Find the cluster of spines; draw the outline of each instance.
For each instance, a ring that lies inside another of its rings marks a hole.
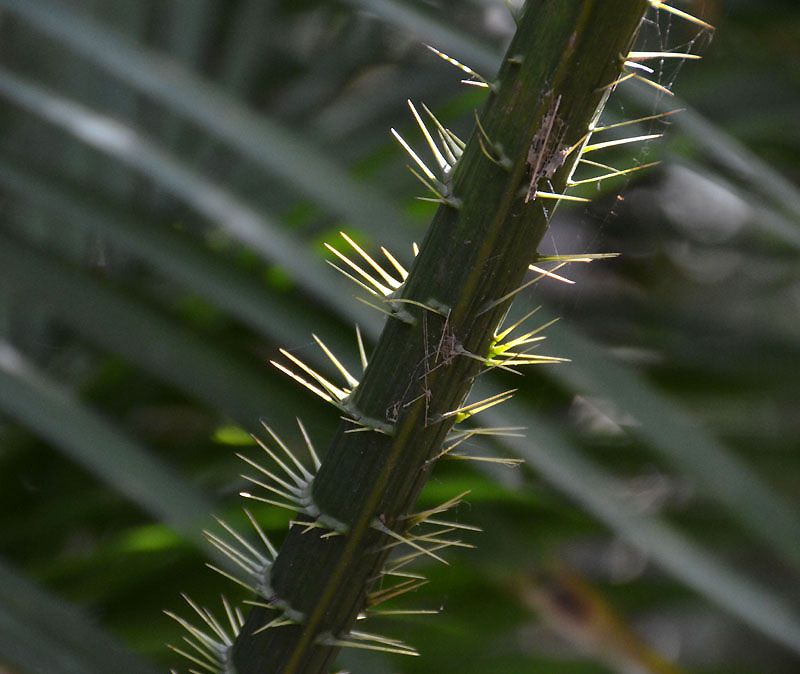
[[[580,154],[576,166],[580,164],[601,169],[604,173],[577,180],[570,175],[567,180],[567,188],[592,183],[596,184],[654,166],[656,162],[620,169],[586,158],[587,154],[610,147],[660,138],[662,134],[644,134],[593,143],[589,141],[593,134],[662,118],[680,111],[674,110],[613,124],[601,126],[593,125],[575,144],[562,146],[556,137],[558,147],[552,148],[552,156],[539,156],[545,165],[540,166],[541,173],[535,172],[525,200],[546,199],[588,202],[587,198],[537,189],[536,185],[540,178],[549,178],[576,151]],[[665,94],[673,95],[668,88],[649,78],[656,71],[644,63],[649,60],[675,59],[694,60],[702,57],[691,53],[671,51],[631,51],[621,60],[622,75],[605,87],[611,89],[629,79],[639,80]],[[452,193],[446,180],[452,172],[453,166],[440,160],[440,154],[413,105],[409,102],[415,117],[443,173],[443,180],[436,179],[433,172],[396,132],[391,130],[428,179],[423,179],[416,170],[411,170],[435,196],[432,200],[458,207],[460,201]],[[481,150],[490,161],[506,171],[511,171],[512,163],[500,144],[489,137],[476,112],[475,116]],[[436,55],[470,75],[463,83],[491,88],[492,84],[471,69],[445,53],[429,47]],[[714,29],[711,25],[685,12],[658,0],[647,0],[656,11],[664,11],[709,30]],[[558,105],[557,99],[543,119],[543,127],[556,121]],[[465,144],[447,129],[448,138],[463,148]],[[426,107],[426,111],[437,129],[445,129]],[[512,57],[511,61],[520,65],[522,57]],[[548,129],[544,141],[552,140]]]
[[[184,636],[183,640],[190,650],[170,645],[172,650],[190,661],[200,669],[188,669],[193,674],[228,674],[233,671],[230,664],[230,655],[232,646],[244,623],[244,618],[240,610],[231,606],[224,596],[222,602],[228,624],[225,628],[208,609],[200,607],[185,595],[181,595],[200,619],[204,627],[199,627],[171,612],[165,612],[185,629],[189,636]],[[178,674],[173,668],[172,674]]]
[[[224,533],[204,532],[207,539],[229,562],[224,569],[208,563],[211,569],[244,588],[258,598],[246,603],[274,608],[282,612],[279,616],[261,627],[257,631],[302,622],[304,616],[276,596],[270,585],[270,573],[277,551],[251,513],[245,509],[245,513],[257,535],[256,542],[250,541],[222,519],[215,518]],[[250,466],[256,469],[263,477],[242,476],[247,480],[265,491],[266,497],[242,491],[241,496],[289,509],[313,517],[317,511],[310,497],[310,486],[314,474],[300,462],[288,447],[266,424],[265,428],[284,458],[267,444],[254,436],[256,442],[268,456],[271,463],[270,469],[243,455],[237,455]],[[228,624],[225,628],[208,609],[201,608],[185,596],[190,606],[206,626],[198,627],[171,612],[166,612],[187,630],[190,636],[183,638],[192,651],[170,647],[202,669],[189,672],[219,674],[230,674],[234,671],[230,660],[232,646],[244,623],[240,609],[232,609],[226,598],[222,600]],[[315,470],[319,468],[319,460],[303,425],[298,418],[297,422]]]
[[[359,382],[321,340],[313,336],[327,358],[345,381],[337,385],[297,357],[282,349],[281,353],[290,361],[289,365],[273,361],[276,367],[326,402],[337,407],[354,426],[353,432],[370,430],[391,434],[391,423],[364,418],[348,401]],[[535,328],[517,336],[515,332],[533,312],[522,319],[496,333],[486,356],[471,353],[456,341],[449,345],[437,344],[427,356],[433,361],[452,359],[460,356],[480,360],[488,369],[499,368],[509,370],[526,365],[563,362],[561,358],[537,354],[531,350],[545,338],[540,334],[550,323]],[[345,267],[330,263],[339,271],[369,293],[372,299],[368,305],[397,318],[397,305],[408,301],[396,297],[407,276],[407,271],[388,250],[381,249],[397,276],[392,275],[350,237],[342,233],[343,238],[353,249],[360,260],[352,259],[339,250],[327,244],[328,248]],[[544,278],[548,278],[568,283],[573,282],[555,272],[570,262],[586,262],[608,256],[603,254],[589,255],[576,255],[541,257],[530,267],[535,276],[510,294],[497,299],[488,309],[504,301],[517,292]],[[441,415],[440,419],[454,418],[457,423],[509,398],[514,391],[509,391],[475,402],[469,403]],[[431,300],[431,304],[420,304],[423,311],[437,314],[447,320],[447,314]],[[367,359],[360,333],[357,328],[356,333],[362,370],[366,368]],[[453,439],[463,442],[465,431],[453,429]],[[488,434],[488,429],[470,429],[469,435]],[[389,310],[375,304],[375,298],[379,299]],[[544,269],[543,264],[556,263],[552,269]]]
[[[215,518],[217,522],[231,538],[227,540],[222,536],[208,531],[204,532],[207,540],[233,563],[234,567],[238,567],[238,573],[232,573],[208,563],[209,567],[255,594],[263,596],[270,594],[269,583],[269,571],[277,553],[274,547],[249,511],[245,509],[244,511],[258,536],[260,545],[254,545],[238,533],[228,524],[219,518]],[[243,572],[244,576],[238,575]]]
[[[396,130],[392,127],[391,132],[422,172],[422,175],[409,165],[409,169],[434,196],[430,197],[417,197],[420,199],[445,204],[455,208],[460,208],[460,201],[452,194],[452,172],[465,147],[465,143],[454,133],[442,125],[436,116],[422,103],[423,109],[433,124],[439,140],[439,146],[434,140],[428,128],[411,101],[409,99],[408,103],[414,117],[433,155],[440,173],[438,177],[417,154]],[[444,58],[450,58],[440,52],[435,52]]]
[[[266,491],[269,496],[256,496],[248,492],[241,492],[241,496],[253,499],[306,515],[313,519],[319,515],[319,511],[312,501],[311,486],[314,474],[299,461],[295,455],[272,429],[262,421],[263,426],[282,453],[291,464],[290,465],[266,443],[255,436],[252,436],[258,445],[269,457],[276,466],[272,471],[261,463],[241,454],[236,455],[264,476],[268,481],[248,475],[242,475],[246,480]],[[306,430],[301,421],[296,419],[315,471],[319,468],[320,462]]]
[[[462,494],[432,509],[407,516],[403,534],[396,533],[377,518],[371,527],[387,536],[384,549],[392,551],[384,568],[374,580],[400,579],[390,585],[383,583],[368,595],[367,605],[359,620],[377,615],[430,613],[436,611],[420,610],[385,611],[376,607],[384,602],[416,589],[426,582],[423,576],[402,570],[406,565],[423,556],[447,563],[437,552],[445,548],[473,546],[448,536],[458,530],[478,530],[471,526],[443,520],[436,517],[461,502]],[[298,425],[314,470],[309,470],[275,432],[264,425],[276,449],[256,437],[256,444],[268,455],[271,469],[244,455],[238,456],[261,475],[257,477],[242,476],[265,493],[240,492],[243,497],[289,509],[303,517],[291,524],[308,529],[321,527],[328,530],[326,536],[347,534],[347,528],[322,514],[311,499],[311,484],[320,462],[304,427],[298,419]],[[249,540],[222,519],[215,518],[223,533],[205,532],[207,540],[230,561],[226,568],[208,564],[210,568],[252,593],[257,598],[244,603],[279,610],[280,614],[255,630],[254,634],[287,625],[303,624],[305,616],[276,594],[270,585],[270,573],[277,551],[251,513],[245,509],[246,515],[257,535],[255,542]],[[166,612],[189,633],[184,639],[188,648],[170,647],[176,652],[190,660],[197,669],[189,669],[194,673],[229,674],[234,671],[230,660],[232,646],[244,623],[241,611],[233,608],[226,598],[221,599],[227,620],[219,621],[211,611],[184,597],[202,623],[200,627],[171,612]],[[416,650],[397,640],[357,630],[352,630],[346,634],[336,635],[325,633],[316,638],[320,645],[366,649],[417,656]]]
[[[375,607],[426,584],[424,576],[403,569],[423,555],[447,564],[438,552],[448,547],[474,547],[450,536],[457,530],[477,531],[476,527],[439,519],[438,515],[456,506],[466,494],[462,494],[432,509],[406,516],[402,535],[376,517],[371,526],[385,535],[392,553],[374,582],[383,581],[367,596],[367,606],[358,619],[380,614],[435,613],[439,611],[380,610]],[[297,421],[315,472],[310,471],[265,423],[264,427],[285,458],[259,439],[253,438],[269,457],[272,468],[239,454],[240,458],[265,477],[242,476],[267,494],[240,493],[243,497],[289,509],[305,517],[294,524],[309,528],[324,527],[333,535],[347,534],[347,528],[321,512],[312,499],[311,486],[320,462],[304,426]],[[268,582],[277,551],[252,515],[244,510],[259,539],[254,545],[221,519],[216,520],[228,536],[205,532],[210,543],[230,560],[233,572],[209,566],[259,597],[246,603],[280,610],[280,615],[255,631],[302,623],[305,616],[276,595]],[[202,623],[200,628],[173,613],[165,612],[189,632],[183,639],[189,649],[170,647],[201,669],[189,669],[192,673],[230,674],[234,671],[231,659],[232,645],[245,623],[241,611],[222,598],[225,621],[218,621],[209,610],[184,597]],[[391,274],[343,232],[343,238],[369,266],[369,271],[332,247],[328,247],[354,274],[331,264],[381,303],[358,298],[391,317],[413,323],[415,319],[401,305],[412,301],[397,297],[408,272],[388,250],[381,250],[393,269]],[[435,197],[426,198],[458,209],[461,203],[451,190],[453,170],[466,145],[423,105],[439,140],[438,147],[412,102],[408,104],[436,161],[440,176],[436,176],[393,128],[392,132],[422,172],[410,169]],[[336,385],[284,349],[280,351],[304,376],[273,360],[275,366],[327,402],[334,405],[356,426],[351,430],[392,433],[392,424],[363,417],[347,403],[359,382],[317,336],[313,337],[344,380],[344,385]],[[456,344],[450,357],[463,356],[479,359],[488,368],[511,370],[523,365],[558,362],[563,359],[534,354],[529,350],[544,338],[540,334],[550,323],[513,337],[513,333],[535,310],[507,328],[498,328],[486,356],[473,355]],[[602,169],[606,173],[586,179],[566,181],[568,187],[614,178],[654,165],[648,164],[621,170],[583,157],[587,153],[613,146],[657,138],[661,134],[649,134],[594,143],[589,142],[594,133],[657,119],[677,110],[605,126],[593,126],[574,146],[557,148],[544,175],[549,178],[575,150],[580,153],[578,163]],[[470,417],[511,397],[511,389],[440,415],[456,421],[436,459],[445,457],[516,464],[518,460],[464,455],[453,450],[475,436],[519,436],[522,427],[484,428],[458,425]],[[345,635],[321,634],[318,644],[364,649],[418,656],[418,651],[400,641],[353,629]],[[670,91],[645,76],[655,72],[642,62],[652,59],[697,59],[689,53],[632,51],[623,58],[623,74],[607,87],[612,88],[626,79],[639,79],[669,95]],[[574,282],[555,272],[570,262],[586,262],[610,255],[576,255],[568,256],[540,256],[529,268],[536,275],[511,293],[492,302],[485,312],[544,277],[567,283]],[[499,144],[492,142],[476,115],[479,142],[484,156],[506,171],[512,164]],[[430,46],[431,51],[468,74],[465,84],[489,88],[494,85],[467,66]],[[711,30],[710,24],[657,0],[647,0],[651,6]],[[580,197],[533,190],[531,198],[585,200]],[[368,366],[360,331],[355,327],[362,371]],[[432,301],[421,308],[446,317],[446,310]],[[539,266],[548,262],[557,265],[549,269]],[[385,584],[390,577],[398,582]]]

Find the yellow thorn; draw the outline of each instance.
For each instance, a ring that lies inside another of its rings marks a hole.
[[[344,232],[340,232],[340,234],[363,259],[391,286],[395,289],[399,287],[402,284],[392,277],[368,254],[359,246],[346,234]]]
[[[390,131],[406,151],[431,180],[436,180],[434,175],[425,164],[397,131],[393,127]]]
[[[412,102],[408,100],[408,104],[416,121],[424,136],[432,152],[441,171],[444,172],[449,165],[439,150],[432,138],[426,126],[419,115]]]
[[[381,250],[400,275],[403,280],[407,279],[408,273],[407,271],[398,261],[385,247],[381,247]]]
[[[483,457],[458,454],[454,454],[448,454],[448,458],[459,460],[474,461],[478,462],[493,463],[514,467],[521,465],[525,461],[522,459],[516,459],[497,457]]]
[[[313,339],[314,339],[326,355],[346,380],[348,385],[353,389],[358,386],[359,382],[356,378],[352,376],[349,372],[330,350],[316,335],[312,334]]]
[[[647,78],[637,74],[632,74],[633,78],[637,79],[650,86],[670,96],[674,96],[674,93],[666,87]]]
[[[532,264],[528,268],[529,270],[541,273],[550,278],[569,284],[575,284],[575,282],[567,278],[551,272]]]
[[[604,126],[596,127],[591,131],[595,132],[599,132],[628,125],[635,124],[660,118],[664,117],[684,111],[684,108],[679,108],[677,109],[671,110],[635,119],[628,120]]]
[[[358,325],[356,325],[356,332],[358,348],[359,352],[360,360],[362,367],[362,372],[366,370],[368,362],[362,337],[360,330]]]
[[[576,181],[571,181],[568,185],[573,186],[589,183],[598,182],[623,175],[625,175],[636,171],[652,167],[661,163],[660,161],[656,161],[627,169],[621,170],[615,170],[609,173],[594,177]]]
[[[588,145],[583,148],[582,153],[583,154],[605,148],[634,142],[645,141],[659,138],[663,136],[663,134],[649,134],[632,137],[630,137]]]
[[[586,202],[590,202],[591,200],[587,198],[580,197],[541,191],[536,191],[534,194],[534,199],[539,197],[560,200],[579,202],[585,203]]]
[[[278,351],[318,382],[329,394],[333,394],[340,400],[345,399],[350,392],[335,385],[289,352],[282,348]]]
[[[495,333],[494,338],[495,344],[499,343],[511,332],[520,325],[532,315],[540,310],[542,306],[538,306],[520,319],[512,325],[505,329],[499,333]]]
[[[701,26],[710,30],[714,30],[714,27],[710,24],[692,15],[682,11],[664,3],[659,0],[648,0],[651,6],[658,10],[661,9],[674,15]]]
[[[307,388],[327,402],[331,403],[333,402],[333,398],[323,391],[296,374],[281,364],[274,361],[270,361],[271,364],[296,381]]]
[[[328,243],[324,243],[325,247],[347,265],[374,286],[381,294],[386,295],[391,294],[392,288],[386,286],[355,263]]]
[[[472,416],[493,406],[501,403],[511,398],[518,389],[512,389],[496,394],[480,401],[463,406],[457,409],[442,415],[442,418],[446,418],[456,416],[457,423],[463,421]]]
[[[463,83],[480,85],[482,82],[482,86],[489,86],[484,78],[467,66],[453,58],[429,45],[426,44],[426,47],[441,58],[479,80],[479,82],[475,83],[467,81],[462,81]]]
[[[583,262],[587,263],[594,260],[615,258],[619,256],[619,253],[596,253],[592,254],[579,254],[557,255],[543,255],[537,256],[536,261],[539,262],[563,262],[567,263],[572,262]]]
[[[697,60],[703,58],[699,55],[679,52],[671,52],[639,51],[630,51],[626,57],[626,59],[635,61],[653,59],[674,58],[678,58],[690,60]]]

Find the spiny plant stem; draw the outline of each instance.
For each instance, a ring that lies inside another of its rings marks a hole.
[[[561,194],[579,156],[581,140],[597,116],[630,48],[648,0],[529,0],[480,119],[483,133],[474,132],[454,171],[447,201],[438,210],[405,284],[386,304],[398,317],[389,319],[360,384],[345,403],[352,418],[371,430],[353,433],[353,422],[342,423],[314,480],[312,494],[322,528],[292,527],[271,569],[268,584],[274,596],[271,606],[254,607],[234,644],[233,661],[237,674],[316,674],[328,671],[360,612],[368,607],[368,592],[380,575],[387,557],[388,529],[402,535],[408,527],[408,517],[459,410],[484,364],[469,354],[485,358],[493,335],[536,253],[556,201],[537,196],[537,188]],[[257,631],[281,616],[296,623]]]

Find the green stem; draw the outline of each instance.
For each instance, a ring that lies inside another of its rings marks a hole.
[[[506,296],[520,286],[542,238],[555,202],[541,198],[527,199],[533,166],[556,168],[549,183],[539,181],[540,188],[561,193],[580,153],[575,150],[558,169],[557,152],[580,143],[593,119],[597,117],[647,6],[646,0],[530,0],[480,118],[495,153],[506,158],[505,167],[488,159],[475,131],[453,173],[452,194],[461,206],[441,205],[400,294],[405,320],[389,320],[362,380],[347,403],[355,418],[391,425],[391,433],[371,432],[349,433],[354,424],[343,422],[313,483],[313,498],[327,522],[343,523],[344,533],[330,537],[325,529],[292,527],[269,574],[276,608],[254,607],[234,647],[233,660],[238,674],[312,674],[328,672],[340,647],[324,643],[345,636],[367,604],[367,594],[384,566],[388,536],[379,530],[383,526],[401,534],[407,529],[407,518],[456,418],[449,414],[463,403],[483,365],[462,352],[485,356],[496,328],[511,302]],[[299,623],[253,633],[288,610]]]

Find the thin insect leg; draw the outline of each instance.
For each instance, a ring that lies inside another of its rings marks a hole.
[[[422,358],[416,365],[414,369],[415,374],[421,366],[423,370],[423,374],[421,378],[424,380],[425,389],[422,394],[406,401],[406,397],[417,379],[412,375],[400,399],[387,409],[387,418],[393,422],[397,420],[400,409],[406,409],[422,397],[430,395],[427,388],[428,360],[430,356],[427,345],[428,341],[427,334],[427,312],[423,312],[422,316],[423,318],[422,326],[423,332],[423,348],[424,352]],[[426,419],[427,417],[427,399],[426,401]]]
[[[425,425],[427,428],[429,417],[429,405],[431,396],[431,392],[428,384],[427,377],[431,370],[428,365],[431,354],[428,350],[428,341],[427,312],[424,312],[422,325],[423,335],[423,347],[424,353],[422,358],[415,369],[422,367],[424,374],[419,378],[423,380],[423,392],[403,404],[403,408],[406,408],[422,398],[425,398]],[[412,386],[410,381],[405,393],[407,393]]]
[[[423,338],[425,354],[423,378],[423,394],[425,398],[425,427],[427,427],[429,418],[429,407],[431,396],[431,392],[428,383],[429,366],[428,361],[429,356],[428,349],[427,312],[423,312]]]
[[[436,352],[436,356],[434,362],[438,362],[439,358],[442,354],[443,344],[448,333],[449,323],[450,310],[448,310],[442,330],[439,342],[437,346]]]

